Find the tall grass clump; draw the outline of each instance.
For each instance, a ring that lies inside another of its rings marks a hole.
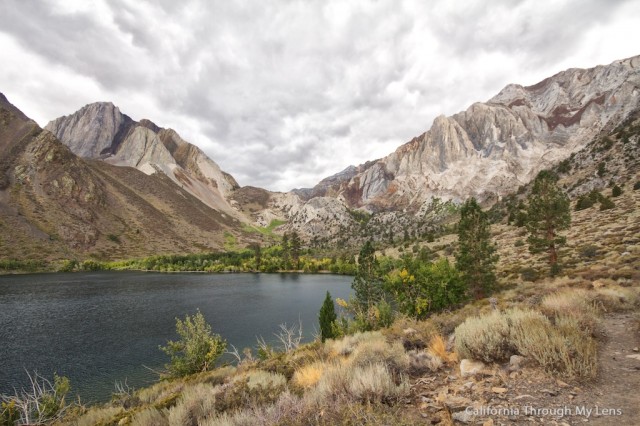
[[[159,410],[152,407],[141,411],[134,416],[131,421],[131,426],[168,426],[168,421],[164,414]]]
[[[473,317],[469,318],[461,324],[455,329],[456,343],[456,351],[461,358],[468,358],[480,360],[487,362],[502,361],[507,360],[516,351],[510,338],[510,324],[506,315],[498,311],[494,311],[487,315]]]
[[[514,308],[504,312],[495,311],[488,315],[468,319],[456,329],[456,349],[461,357],[479,359],[488,362],[496,362],[505,361],[510,355],[517,354],[533,359],[547,371],[573,377],[593,377],[596,369],[596,343],[581,322],[580,317],[569,312],[554,317],[554,323],[542,313],[527,309]]]
[[[205,384],[196,384],[196,385],[185,388],[177,404],[169,409],[167,417],[170,426],[177,426],[197,424],[201,420],[209,413],[215,410],[216,393],[213,386]]]

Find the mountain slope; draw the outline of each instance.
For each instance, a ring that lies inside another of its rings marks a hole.
[[[100,161],[81,159],[74,154],[51,133],[43,130],[0,95],[0,230],[0,259],[38,259],[85,258],[113,259],[164,253],[190,252],[223,248],[224,232],[239,233],[240,222],[207,206],[189,192],[175,185],[174,181],[163,174],[147,175],[133,168],[119,167]],[[101,135],[109,134],[96,129],[96,134]]]
[[[433,197],[461,200],[471,196],[485,198],[492,194],[504,195],[530,180],[541,170],[566,158],[583,147],[607,125],[618,123],[640,105],[640,56],[589,69],[569,69],[528,87],[511,84],[486,103],[475,103],[466,110],[450,117],[440,116],[435,119],[431,129],[398,148],[395,152],[381,159],[348,169],[323,181],[313,189],[295,192],[307,200],[315,196],[340,197],[348,206],[365,208],[371,211],[404,208],[416,210]]]
[[[149,175],[159,172],[165,175],[185,190],[213,209],[241,218],[228,202],[228,195],[239,186],[232,176],[222,171],[218,165],[204,154],[199,148],[183,140],[174,130],[161,128],[148,120],[135,121],[120,112],[119,108],[110,103],[102,102],[87,105],[71,115],[60,117],[48,123],[45,128],[55,135],[77,155],[84,158],[103,160],[113,165],[134,167]]]

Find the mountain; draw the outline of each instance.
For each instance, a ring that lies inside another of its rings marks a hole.
[[[228,203],[228,195],[239,186],[232,176],[222,171],[219,166],[197,147],[183,140],[173,129],[162,129],[149,120],[135,121],[120,112],[119,108],[108,102],[100,102],[87,105],[72,115],[60,117],[48,123],[45,129],[51,132],[75,154],[85,159],[99,159],[114,165],[134,167],[148,175],[152,175],[159,172],[165,175],[185,190],[213,209],[235,216],[237,211]]]
[[[185,141],[174,130],[161,128],[149,120],[134,121],[113,104],[103,102],[87,105],[75,113],[51,121],[43,134],[19,111],[11,108],[12,122],[18,120],[22,130],[5,130],[19,152],[24,143],[20,132],[37,132],[33,138],[67,146],[69,162],[61,165],[68,174],[77,174],[76,187],[67,194],[99,194],[100,206],[92,205],[84,223],[76,213],[75,238],[70,231],[46,232],[42,235],[62,235],[61,240],[74,241],[72,251],[86,246],[105,257],[116,257],[115,250],[99,247],[104,235],[124,235],[132,229],[131,222],[139,229],[145,228],[143,206],[151,205],[157,212],[155,229],[139,241],[146,241],[161,228],[167,235],[154,246],[118,247],[126,257],[154,251],[165,252],[170,250],[171,233],[179,229],[175,251],[190,251],[221,246],[225,231],[240,238],[241,244],[260,237],[255,227],[286,221],[277,231],[296,230],[312,244],[358,244],[369,238],[393,240],[398,235],[427,235],[436,231],[455,203],[474,195],[488,206],[530,182],[540,170],[555,166],[619,125],[640,108],[640,56],[588,69],[568,69],[531,86],[508,85],[494,97],[449,117],[438,116],[428,130],[404,144],[388,156],[346,169],[319,182],[315,187],[280,193],[253,187],[241,187],[199,148]],[[7,172],[0,183],[25,190],[20,178],[21,167],[30,167],[26,158],[11,154],[2,160]],[[21,213],[34,209],[47,224],[36,229],[50,229],[67,226],[66,215],[42,202],[40,207],[23,205]],[[61,209],[67,208],[64,198],[50,201]],[[98,224],[95,218],[109,215],[108,226]],[[139,206],[131,206],[123,192],[138,200]],[[59,188],[66,188],[63,180],[52,178]],[[40,158],[34,158],[37,168],[46,163]],[[200,211],[198,220],[190,217]],[[15,205],[17,198],[4,206]]]
[[[483,199],[492,194],[503,195],[530,181],[541,170],[566,158],[583,147],[606,126],[618,123],[640,106],[640,56],[589,69],[568,69],[529,87],[511,84],[485,103],[475,103],[466,110],[449,117],[438,116],[429,130],[408,142],[386,157],[356,167],[352,166],[340,173],[325,179],[312,189],[296,190],[297,194],[307,200],[324,196],[341,198],[349,207],[361,207],[371,211],[405,208],[417,209],[433,197],[460,200],[473,196]]]
[[[147,135],[144,155],[140,155],[138,166],[154,168],[168,166],[157,159],[178,158],[173,166],[168,163],[172,176],[161,173],[148,174],[131,167],[122,167],[77,156],[52,133],[42,129],[0,94],[0,259],[84,259],[88,258],[113,259],[157,254],[222,249],[225,233],[240,234],[241,223],[236,219],[208,206],[186,189],[190,181],[185,180],[181,188],[174,180],[181,170],[194,170],[197,165],[202,174],[201,187],[214,186],[211,176],[218,170],[196,151],[189,148],[169,130],[162,134],[165,143],[157,144],[161,137],[153,137],[142,128],[136,131],[130,121],[108,105],[97,106],[111,112],[99,125],[87,124],[87,128],[102,145],[85,144],[82,149],[85,154],[106,153],[116,144],[121,152],[135,137]],[[122,137],[116,135],[128,126],[131,132]],[[113,156],[114,162],[125,161],[122,157]],[[57,128],[71,130],[60,122]],[[221,182],[220,191],[228,190]],[[228,186],[232,186],[232,180],[226,180]]]
[[[322,234],[336,236],[350,225],[349,209],[358,209],[384,216],[384,224],[392,234],[403,230],[407,222],[421,221],[435,199],[460,201],[472,196],[490,203],[530,182],[540,170],[551,167],[579,151],[606,129],[612,129],[640,107],[640,55],[589,69],[568,69],[531,86],[510,84],[487,102],[473,104],[466,110],[448,117],[440,116],[435,119],[430,129],[406,143],[386,157],[348,168],[337,174],[324,179],[313,188],[292,191],[304,202],[297,206],[290,206],[288,216],[291,225],[307,235]]]

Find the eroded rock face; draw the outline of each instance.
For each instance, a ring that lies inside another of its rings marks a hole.
[[[539,171],[565,158],[583,147],[608,124],[618,123],[631,111],[640,106],[640,56],[589,69],[569,69],[532,86],[509,85],[487,102],[473,104],[468,109],[450,117],[440,116],[435,119],[430,130],[402,146],[389,156],[342,173],[324,180],[314,189],[300,191],[301,193],[343,197],[350,206],[374,210],[391,206],[403,208],[421,205],[432,197],[462,200],[474,195],[482,199],[488,194],[503,195],[532,180]]]
[[[49,131],[62,141],[77,155],[84,158],[98,158],[102,155],[111,152],[114,142],[119,142],[116,137],[120,130],[132,122],[130,118],[122,114],[116,106],[109,102],[99,102],[87,105],[72,115],[60,117],[48,123],[45,129]]]
[[[136,168],[149,175],[160,172],[165,174],[178,185],[210,207],[234,215],[239,213],[229,205],[228,195],[239,186],[232,176],[222,171],[218,165],[204,154],[200,149],[185,141],[173,129],[163,129],[147,119],[136,122],[120,112],[118,108],[110,103],[94,103],[84,107],[72,115],[61,117],[51,122],[45,127],[72,150],[75,154],[85,158],[101,159],[111,164]]]

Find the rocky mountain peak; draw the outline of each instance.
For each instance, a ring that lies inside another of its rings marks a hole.
[[[73,151],[76,155],[86,158],[101,159],[111,164],[119,166],[135,167],[147,174],[164,173],[178,185],[210,207],[235,215],[237,213],[229,204],[225,197],[238,186],[237,182],[197,147],[182,139],[178,133],[172,129],[164,129],[147,119],[137,122],[120,112],[119,108],[109,102],[100,102],[87,105],[72,115],[61,117],[51,122],[45,127]]]
[[[505,194],[530,181],[538,171],[563,159],[585,146],[606,126],[618,123],[640,106],[640,57],[635,57],[588,69],[569,69],[530,86],[509,84],[487,102],[475,103],[465,110],[448,117],[442,115],[435,118],[430,129],[400,147],[393,153],[368,165],[359,166],[356,173],[346,175],[342,173],[323,180],[314,188],[303,193],[305,197],[329,195],[344,199],[348,206],[374,210],[391,208],[418,209],[434,197],[463,200],[473,195],[481,199],[489,196]]]
[[[98,158],[102,155],[114,152],[123,138],[123,130],[129,127],[132,121],[128,116],[121,114],[120,109],[110,102],[96,102],[85,106],[72,115],[61,117],[48,123],[45,129],[54,134],[68,146],[77,155],[84,158]]]

